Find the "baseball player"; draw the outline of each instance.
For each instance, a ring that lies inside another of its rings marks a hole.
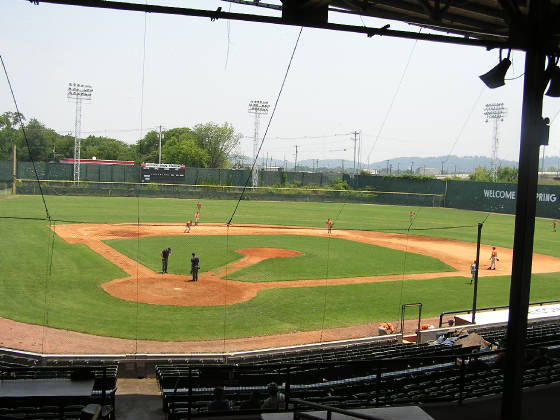
[[[202,205],[200,201],[198,201],[197,204],[197,210],[200,214],[201,207]]]
[[[412,211],[410,211],[409,214],[409,224],[412,224],[414,217],[415,213]]]
[[[198,280],[199,262],[199,258],[194,254],[196,253],[192,253],[191,264],[191,273],[193,277],[191,281],[196,282]]]
[[[556,228],[557,222],[556,220],[553,220],[553,232],[556,232]]]
[[[162,274],[168,273],[167,272],[168,260],[169,256],[171,253],[171,249],[170,247],[165,249],[161,251],[162,265]]]
[[[326,222],[327,227],[328,229],[328,233],[330,234],[332,229],[333,223],[333,222],[329,217]]]
[[[492,247],[491,257],[489,258],[491,262],[490,263],[490,267],[489,265],[488,270],[495,270],[496,268],[496,262],[499,261],[497,254],[496,247]]]
[[[190,220],[188,220],[185,225],[185,228],[184,233],[190,233],[190,230],[192,225],[192,221]]]
[[[200,220],[200,214],[198,210],[195,214],[195,226],[198,226],[199,218]]]
[[[477,267],[476,260],[474,260],[470,267],[470,271],[472,276],[471,279],[471,283],[470,281],[471,285],[475,279],[475,276],[477,271]]]

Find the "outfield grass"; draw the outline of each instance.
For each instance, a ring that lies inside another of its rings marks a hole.
[[[227,338],[280,333],[399,319],[401,303],[423,302],[423,317],[438,316],[441,312],[468,308],[472,302],[472,288],[464,277],[337,286],[265,290],[249,302],[223,307],[179,307],[138,304],[117,299],[104,292],[99,284],[126,275],[120,269],[83,245],[72,245],[51,234],[47,222],[22,219],[45,216],[41,198],[36,196],[18,196],[0,202],[0,264],[2,271],[0,278],[0,316],[24,322],[115,337],[164,340]],[[242,202],[234,223],[265,223],[323,227],[327,216],[335,219],[335,228],[363,229],[404,232],[408,224],[409,207],[330,203]],[[132,222],[153,223],[172,222],[181,225],[194,214],[196,200],[79,197],[46,196],[51,216],[60,220],[101,223]],[[417,214],[414,226],[421,229],[412,233],[471,241],[476,240],[476,223],[487,217],[485,213],[433,208],[413,208]],[[483,228],[483,243],[512,247],[513,216],[491,214]],[[478,299],[479,306],[504,305],[509,299],[509,277],[481,278]],[[537,220],[534,251],[560,257],[560,233],[551,233],[550,220]],[[533,275],[531,301],[560,299],[559,274]],[[227,222],[235,203],[231,201],[203,201],[202,222]],[[142,238],[141,250],[147,250],[146,259],[154,259],[158,269],[160,244],[151,252]],[[213,263],[210,256],[204,255],[202,269],[209,269]],[[443,229],[443,227],[470,225],[465,228]],[[242,271],[238,274],[250,277],[257,274]],[[55,245],[51,261],[49,252],[51,243]],[[185,262],[177,270],[187,270]],[[172,254],[170,265],[175,264]]]
[[[195,251],[201,260],[201,272],[214,270],[243,257],[234,251],[238,249],[267,247],[296,250],[304,255],[291,258],[272,258],[229,274],[227,279],[253,282],[335,278],[414,273],[454,271],[453,268],[434,258],[342,239],[292,235],[212,236],[183,236],[148,237],[137,240],[115,240],[105,241],[113,248],[157,272],[161,270],[160,251],[168,246],[173,249],[167,272],[186,275],[190,270],[190,254]]]
[[[409,225],[408,213],[411,209],[417,213],[410,233],[421,235],[476,242],[477,223],[485,221],[482,233],[482,243],[511,249],[513,242],[514,217],[510,215],[494,214],[471,211],[439,208],[336,203],[271,202],[242,201],[232,223],[257,223],[320,227],[324,228],[326,219],[330,217],[335,221],[334,228],[368,230],[407,233]],[[46,196],[45,199],[51,215],[54,219],[87,223],[121,223],[128,222],[155,223],[160,222],[184,224],[186,219],[193,219],[197,200],[181,199],[162,199],[119,197],[90,197]],[[45,210],[40,196],[17,196],[10,200],[0,200],[0,216],[45,218]],[[536,219],[534,252],[560,257],[560,232],[551,232],[551,221],[547,219]],[[230,218],[236,202],[232,200],[202,200],[201,222],[226,223]]]

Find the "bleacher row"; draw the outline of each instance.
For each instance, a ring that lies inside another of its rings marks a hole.
[[[85,406],[92,403],[101,405],[103,418],[114,418],[115,399],[118,363],[112,361],[92,360],[85,360],[45,361],[35,356],[19,355],[7,352],[0,352],[0,419],[79,419]],[[85,393],[74,391],[80,384],[84,384],[81,389],[86,389]],[[42,386],[38,396],[33,395],[31,389],[36,389]]]
[[[200,363],[195,360],[158,364],[155,368],[163,399],[163,407],[170,420],[206,415],[214,387],[224,387],[225,397],[231,402],[233,410],[243,413],[243,402],[249,400],[253,391],[258,391],[263,400],[266,396],[266,384],[275,381],[288,399],[296,398],[346,409],[443,401],[454,401],[501,393],[503,383],[502,352],[480,352],[478,346],[464,348],[445,346],[406,344],[385,341],[345,345],[334,348],[307,349],[228,356],[219,361]],[[524,374],[524,387],[560,382],[560,361],[554,357],[541,357],[547,349],[553,350],[560,347],[560,323],[532,323],[527,330],[528,343],[540,344],[539,357],[533,357]],[[482,328],[478,333],[490,342],[500,343],[504,341],[506,326]]]

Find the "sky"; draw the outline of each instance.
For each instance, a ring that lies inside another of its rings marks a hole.
[[[1,0],[0,5],[0,51],[21,112],[28,118],[35,118],[63,135],[74,131],[75,103],[66,98],[67,84],[73,82],[92,84],[94,90],[92,100],[84,103],[82,111],[82,137],[92,134],[108,136],[133,144],[149,130],[191,126],[202,123],[230,124],[243,136],[237,153],[253,155],[254,116],[247,111],[250,100],[264,100],[270,103],[270,113],[260,119],[260,140],[269,125],[260,156],[293,162],[297,145],[299,161],[307,159],[354,159],[354,132],[359,132],[359,159],[362,163],[383,161],[398,157],[467,156],[492,156],[493,126],[483,115],[485,104],[503,102],[508,113],[499,126],[498,158],[518,161],[523,77],[507,81],[505,86],[490,91],[477,77],[499,63],[498,51],[488,51],[484,48],[452,45],[303,28],[281,95],[280,88],[300,31],[298,27],[191,17],[161,15],[44,4],[35,5],[25,0]],[[213,10],[217,8],[245,13],[278,13],[216,0],[158,0],[161,4]],[[560,155],[560,99],[545,97],[543,116],[551,118],[550,142],[545,151],[547,156]],[[418,27],[391,21],[330,13],[329,21],[375,27],[391,23],[391,28],[418,32]],[[0,76],[0,112],[16,111],[3,70]],[[524,53],[513,50],[507,78],[514,78],[523,74]]]

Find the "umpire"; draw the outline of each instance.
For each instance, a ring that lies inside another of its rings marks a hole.
[[[168,260],[169,256],[171,253],[171,248],[167,248],[163,250],[162,250],[161,254],[162,262],[162,274],[168,273],[167,272]]]
[[[192,253],[191,264],[191,269],[192,277],[193,275],[192,281],[195,282],[198,280],[199,262],[199,258],[194,254],[196,253]]]

